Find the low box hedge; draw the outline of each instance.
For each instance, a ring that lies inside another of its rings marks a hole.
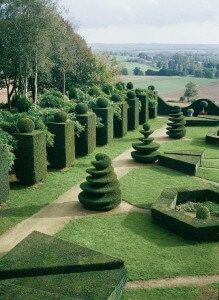
[[[75,136],[75,143],[76,155],[79,156],[84,156],[89,154],[93,152],[96,147],[96,117],[95,113],[90,113],[86,114],[76,114],[76,119],[83,127],[84,125],[84,131],[80,132],[80,136]]]
[[[147,122],[148,122],[149,118],[149,100],[146,94],[137,94],[137,96],[139,100],[141,103],[141,111],[139,113],[139,124],[142,125]]]
[[[187,117],[186,120],[186,126],[218,126],[219,124],[219,119],[210,118],[198,117]]]
[[[113,113],[114,115],[113,108],[111,107],[108,107],[104,108],[94,108],[93,110],[97,117],[101,118],[101,122],[103,126],[101,127],[96,128],[96,143],[98,146],[102,146],[107,144],[111,142],[113,139],[113,124],[114,126],[113,117]]]
[[[46,178],[47,172],[47,164],[46,141],[46,136],[45,132],[39,131],[36,130],[30,133],[19,133],[13,134],[17,142],[17,147],[15,151],[15,173],[17,178],[22,184],[29,185],[42,181]]]
[[[0,259],[0,274],[1,280],[0,291],[3,284],[11,284],[22,287],[26,292],[27,289],[40,290],[40,293],[44,292],[49,294],[53,293],[61,297],[57,299],[63,299],[62,296],[71,299],[119,299],[126,281],[126,272],[123,261],[100,253],[78,245],[74,244],[37,232],[33,232],[8,253]],[[11,296],[9,290],[7,296]]]
[[[160,196],[157,200],[152,206],[151,210],[152,220],[154,223],[183,237],[190,240],[207,241],[215,241],[219,240],[219,222],[217,218],[212,218],[205,220],[201,220],[179,211],[175,209],[176,205],[182,204],[190,201],[195,202],[203,202],[207,199],[214,202],[219,204],[219,189],[212,186],[212,188],[206,189],[199,189],[189,188],[179,189],[171,188],[163,190]]]
[[[207,133],[206,138],[206,143],[214,145],[218,145],[219,147],[219,129],[216,131],[212,131]]]
[[[0,204],[5,202],[8,200],[9,196],[9,165],[7,155],[7,151],[5,146],[4,145],[0,145]]]
[[[74,164],[75,156],[75,147],[74,128],[74,124],[72,121],[68,120],[67,122],[61,123],[51,122],[47,123],[48,130],[54,135],[54,143],[53,147],[49,147],[47,148],[48,160],[51,167],[58,168],[63,168],[72,166]]]
[[[126,102],[124,102],[120,104],[121,110],[121,118],[117,117],[119,116],[114,115],[114,124],[113,129],[114,127],[114,137],[116,138],[120,138],[127,134],[128,126],[128,106]]]
[[[139,103],[137,99],[127,99],[128,109],[128,129],[129,131],[137,129],[139,125]]]

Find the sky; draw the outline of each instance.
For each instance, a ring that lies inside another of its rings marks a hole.
[[[219,0],[60,0],[60,4],[65,8],[67,17],[77,28],[78,33],[82,35],[88,43],[155,43],[206,44],[219,44]]]

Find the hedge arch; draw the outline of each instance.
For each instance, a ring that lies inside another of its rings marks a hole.
[[[82,191],[79,195],[79,200],[84,207],[90,210],[99,211],[108,211],[118,206],[121,202],[121,194],[120,185],[116,175],[111,164],[111,160],[107,155],[103,154],[97,154],[95,157],[96,160],[91,162],[94,168],[87,169],[86,172],[90,175],[85,179],[88,180],[80,185]]]
[[[161,145],[155,142],[153,137],[149,137],[153,132],[153,130],[150,130],[150,125],[146,123],[145,123],[142,130],[140,130],[140,133],[145,137],[139,138],[140,142],[136,143],[132,143],[132,147],[136,150],[131,153],[132,158],[138,162],[145,163],[152,163],[156,161],[160,152],[157,151]]]
[[[186,123],[185,118],[182,113],[180,107],[173,107],[172,112],[169,116],[170,116],[169,121],[167,124],[168,125],[167,130],[167,135],[171,138],[175,139],[179,139],[185,136],[186,135],[186,131],[185,127]]]

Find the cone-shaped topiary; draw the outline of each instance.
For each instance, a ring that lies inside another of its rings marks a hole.
[[[133,143],[132,146],[136,151],[133,151],[131,154],[132,158],[138,162],[145,163],[152,163],[156,161],[158,157],[159,153],[157,150],[158,150],[160,146],[161,145],[153,141],[154,139],[153,137],[149,137],[153,132],[153,130],[150,130],[150,126],[148,123],[144,123],[142,131],[141,129],[140,132],[144,137],[138,139],[141,141],[137,143]]]
[[[182,113],[180,107],[177,106],[173,108],[172,112],[169,116],[171,117],[167,120],[171,121],[167,123],[168,127],[167,128],[167,135],[171,138],[175,139],[179,139],[185,136],[186,134],[185,124],[186,124],[185,118]]]
[[[107,155],[103,154],[97,154],[95,157],[96,160],[91,162],[94,168],[87,169],[87,174],[91,174],[85,179],[88,180],[80,185],[82,191],[79,195],[79,200],[85,208],[90,210],[101,211],[107,211],[112,209],[118,206],[121,202],[121,192],[119,182],[111,164],[111,160]]]
[[[78,103],[75,108],[75,113],[80,115],[85,114],[87,114],[88,110],[88,107],[86,103]]]
[[[65,111],[59,111],[55,113],[54,116],[54,121],[58,123],[65,123],[67,119],[68,115],[67,114]]]
[[[30,118],[26,117],[25,117],[23,118],[22,118],[18,121],[17,126],[18,129],[20,133],[29,133],[33,132],[35,128],[35,124],[34,123]]]

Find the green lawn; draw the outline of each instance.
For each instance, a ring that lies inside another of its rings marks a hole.
[[[211,300],[217,299],[218,295],[218,287],[214,286],[205,286],[203,287],[182,287],[168,288],[142,289],[133,290],[125,291],[122,300],[176,300],[208,300],[213,299]]]
[[[129,133],[122,139],[114,139],[112,143],[107,146],[97,148],[93,154],[76,160],[74,167],[61,171],[49,171],[47,178],[44,183],[36,186],[26,187],[16,184],[11,184],[10,197],[6,206],[0,209],[0,216],[1,220],[0,225],[0,234],[1,234],[24,219],[29,217],[41,209],[45,205],[53,201],[65,192],[78,183],[86,176],[85,170],[90,166],[90,162],[96,153],[101,152],[107,154],[112,158],[117,156],[130,147],[132,142],[139,136],[138,130]],[[165,120],[163,117],[155,120],[150,121],[153,128],[156,129],[162,126]]]
[[[135,67],[140,67],[141,69],[144,73],[145,75],[145,71],[149,70],[147,69],[157,70],[158,70],[158,69],[145,64],[138,63],[132,62],[122,62],[123,67],[128,69],[128,71],[129,75],[133,75],[133,71]]]
[[[129,280],[145,280],[155,278],[159,278],[179,276],[216,274],[218,271],[219,260],[218,253],[218,243],[203,243],[201,244],[187,241],[157,226],[152,224],[150,216],[142,213],[126,213],[117,215],[89,217],[73,220],[61,231],[56,235],[65,240],[71,241],[88,247],[124,260],[128,271],[128,276]]]

